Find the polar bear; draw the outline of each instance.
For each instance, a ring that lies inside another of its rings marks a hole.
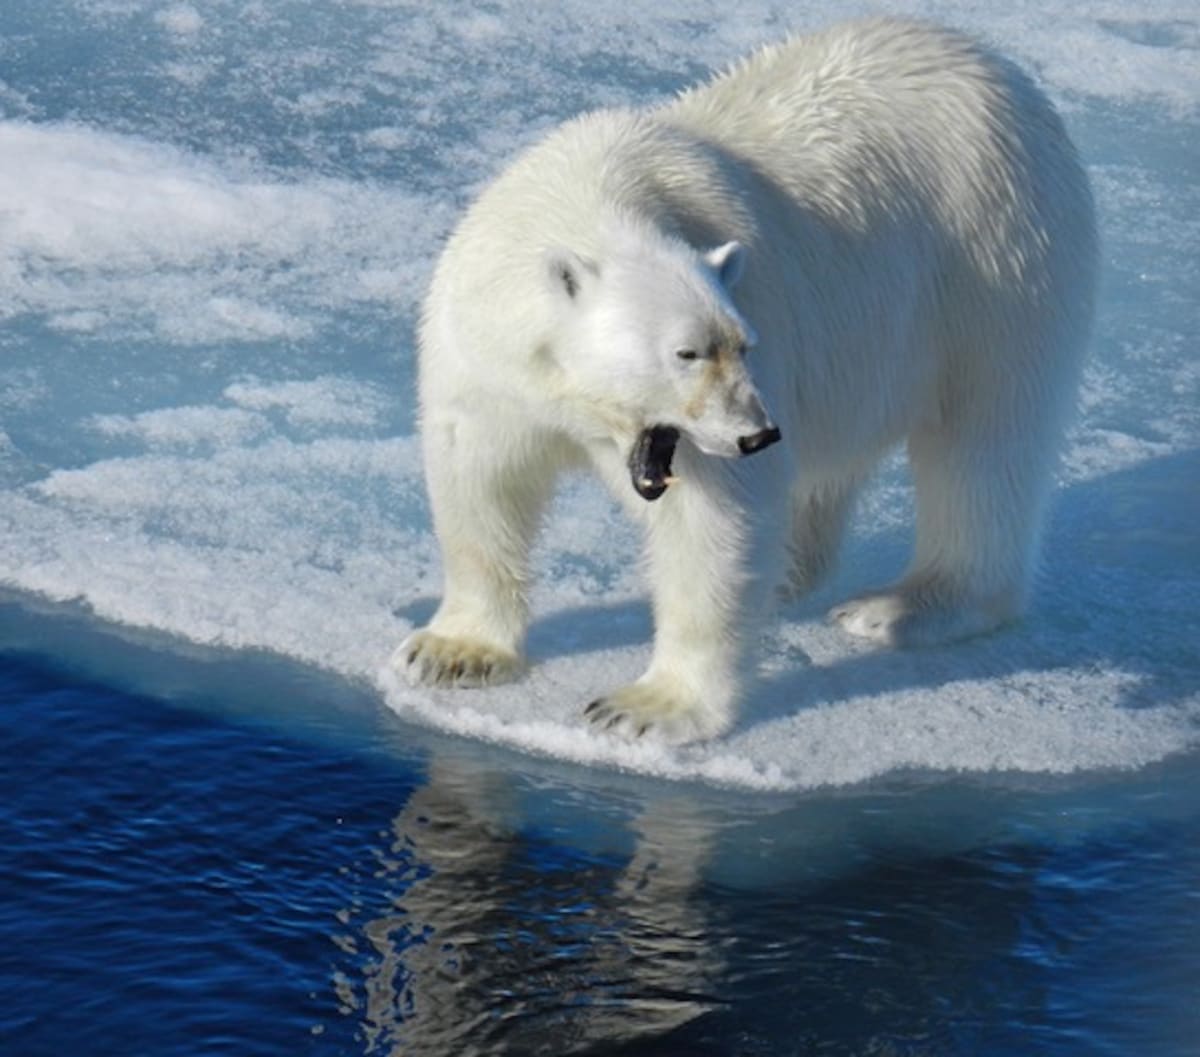
[[[428,492],[444,563],[444,597],[431,622],[405,639],[393,661],[416,684],[471,686],[511,679],[521,672],[530,543],[557,476],[568,468],[591,466],[645,528],[656,627],[651,663],[639,680],[589,704],[587,718],[616,735],[686,742],[727,732],[752,670],[756,625],[781,583],[805,592],[831,567],[857,490],[882,454],[905,442],[918,503],[915,554],[899,582],[839,604],[830,615],[849,633],[895,646],[937,643],[986,632],[1017,616],[1026,602],[1039,526],[1064,428],[1073,407],[1092,311],[1096,258],[1093,205],[1085,173],[1052,105],[1019,69],[963,35],[920,23],[874,18],[769,46],[707,83],[653,109],[595,112],[570,121],[517,159],[476,201],[450,239],[435,270],[419,332],[420,417]]]

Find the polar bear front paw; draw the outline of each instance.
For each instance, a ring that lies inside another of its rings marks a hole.
[[[395,652],[392,659],[393,666],[403,671],[410,684],[446,687],[477,687],[513,681],[523,668],[520,656],[476,640],[443,636],[423,629],[410,635]]]
[[[715,708],[709,703],[694,699],[679,688],[659,679],[645,679],[622,688],[589,704],[583,713],[595,729],[603,730],[628,740],[635,740],[647,735],[671,744],[680,744],[712,738],[727,730],[731,720],[726,710]]]

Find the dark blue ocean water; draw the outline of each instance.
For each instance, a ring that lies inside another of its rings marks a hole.
[[[167,658],[154,695],[117,689],[35,649],[0,652],[0,1053],[16,1055],[536,1054],[739,1055],[1091,1055],[1185,1057],[1200,1040],[1200,823],[1195,760],[1177,760],[1144,772],[1039,783],[914,775],[864,788],[770,800],[550,765],[414,731],[363,695],[328,693],[319,676],[273,667],[270,659]]]

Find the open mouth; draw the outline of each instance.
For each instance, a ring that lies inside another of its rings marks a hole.
[[[679,438],[679,431],[675,427],[659,425],[643,429],[632,447],[628,462],[633,487],[641,497],[648,501],[653,501],[661,497],[670,485],[678,480],[671,472],[671,463]]]

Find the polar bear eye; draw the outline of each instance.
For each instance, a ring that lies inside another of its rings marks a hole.
[[[685,348],[677,351],[676,355],[678,359],[686,361],[694,361],[699,357],[699,353],[695,349]]]

